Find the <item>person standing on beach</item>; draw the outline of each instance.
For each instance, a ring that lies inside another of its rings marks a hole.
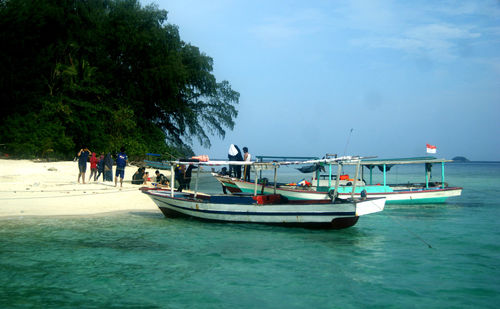
[[[125,151],[124,147],[121,147],[120,152],[117,157],[116,162],[115,184],[115,188],[117,186],[118,176],[120,176],[120,187],[122,187],[124,175],[125,168],[128,159],[126,153],[125,155]]]
[[[104,157],[104,181],[112,181],[112,174],[113,160],[110,153],[108,152],[106,155],[105,159]]]
[[[98,180],[102,173],[103,177],[103,181],[104,179],[104,153],[102,152],[98,160],[97,166],[98,174],[96,178],[96,180]]]
[[[96,153],[94,152],[92,152],[92,154],[90,158],[90,163],[91,173],[88,180],[90,183],[90,181],[93,175],[94,178],[94,181],[96,181],[97,177],[97,164],[99,160],[96,156]]]
[[[82,181],[84,185],[85,183],[85,174],[87,165],[88,157],[90,154],[90,150],[85,147],[82,147],[79,152],[78,155],[79,159],[78,160],[79,172],[78,179],[78,183],[80,183],[80,177],[82,177]]]

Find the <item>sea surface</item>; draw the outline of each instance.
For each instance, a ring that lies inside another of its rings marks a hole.
[[[446,204],[410,205],[388,205],[384,212],[361,217],[356,226],[342,230],[313,230],[249,224],[210,223],[187,219],[167,219],[159,212],[137,212],[85,217],[21,217],[0,219],[0,308],[498,308],[500,302],[500,163],[454,163],[446,165],[446,183],[464,188],[461,197],[451,198]],[[410,178],[424,182],[424,167],[393,167],[388,182],[403,182]],[[220,192],[220,185],[204,173],[198,189],[211,192]],[[281,171],[289,182],[300,178],[293,169]],[[440,167],[434,166],[433,179],[439,181],[441,176]]]

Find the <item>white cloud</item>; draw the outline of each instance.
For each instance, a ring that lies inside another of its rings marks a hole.
[[[355,0],[343,3],[337,10],[339,21],[336,26],[342,28],[344,32],[350,32],[351,38],[347,40],[353,46],[368,49],[390,49],[401,52],[408,56],[446,62],[455,60],[461,56],[468,55],[463,51],[479,43],[499,36],[495,31],[500,15],[500,4],[499,0],[477,1],[473,0],[453,1],[435,1],[401,2],[388,0],[370,1]]]
[[[423,41],[438,40],[466,39],[476,38],[480,36],[480,33],[474,32],[470,29],[455,26],[446,24],[428,24],[411,29],[406,33],[407,37],[418,39]]]
[[[500,4],[498,0],[479,1],[473,0],[467,1],[463,0],[461,1],[437,1],[433,2],[431,6],[432,12],[436,12],[452,16],[477,15],[493,17],[500,17]]]
[[[351,43],[356,46],[364,46],[370,48],[383,48],[400,50],[411,55],[429,57],[433,59],[446,61],[458,58],[458,48],[462,40],[472,40],[481,37],[481,33],[465,27],[460,27],[447,24],[428,24],[411,28],[396,35],[356,39],[351,40]]]

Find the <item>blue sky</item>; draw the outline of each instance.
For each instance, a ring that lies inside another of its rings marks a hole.
[[[462,155],[472,160],[500,160],[500,1],[310,1],[150,0],[141,3],[154,3],[168,11],[168,22],[178,26],[182,40],[196,46],[214,60],[214,74],[219,81],[228,80],[234,90],[240,92],[239,112],[234,130],[227,130],[225,139],[211,136],[212,148],[206,149],[194,143],[193,148],[197,154],[206,154],[213,158],[226,158],[230,143],[248,147],[253,155],[322,156],[327,153],[370,156],[385,158],[425,155],[425,143],[437,146],[437,156],[447,158]]]

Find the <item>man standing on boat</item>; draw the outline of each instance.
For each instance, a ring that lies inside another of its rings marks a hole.
[[[184,176],[184,188],[189,190],[190,189],[190,185],[192,173],[192,171],[194,168],[198,168],[199,167],[192,165],[194,164],[189,164],[189,165],[185,171]]]
[[[250,165],[245,165],[244,167],[244,171],[243,176],[245,181],[250,181]],[[243,158],[245,162],[250,162],[251,160],[251,155],[248,151],[248,149],[247,147],[243,147],[244,156]]]
[[[234,144],[231,144],[229,148],[228,155],[228,160],[231,161],[237,161],[238,150]],[[229,165],[229,176],[232,177],[236,175],[235,166],[236,165]]]
[[[177,165],[175,168],[174,172],[175,174],[175,180],[177,180],[179,184],[178,189],[179,192],[183,192],[182,191],[185,187],[185,179],[184,181],[185,173],[185,166],[183,165]],[[173,184],[172,182],[172,186],[175,186],[174,182]]]

